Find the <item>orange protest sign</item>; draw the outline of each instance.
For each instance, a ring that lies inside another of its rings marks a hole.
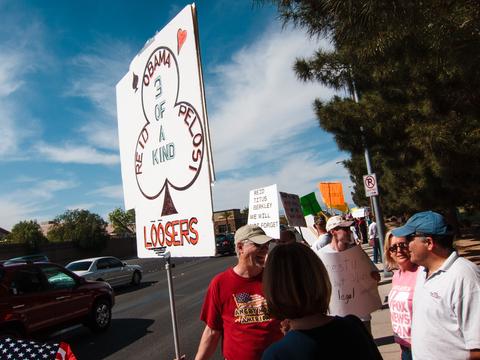
[[[323,201],[329,208],[334,208],[344,212],[348,211],[348,207],[344,199],[342,185],[340,182],[321,182],[318,184]]]

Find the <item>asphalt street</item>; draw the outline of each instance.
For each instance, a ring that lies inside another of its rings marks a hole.
[[[140,287],[125,287],[116,289],[116,299],[111,327],[106,333],[94,334],[85,327],[77,326],[52,335],[51,341],[64,341],[70,344],[75,355],[80,360],[115,359],[175,359],[175,354],[166,271],[163,260],[151,259],[136,259],[127,262],[141,264],[145,271]],[[200,311],[208,285],[213,276],[234,264],[236,259],[233,255],[224,257],[189,259],[171,259],[176,264],[172,270],[180,350],[180,354],[185,354],[187,359],[193,359],[205,324],[199,320]],[[213,359],[221,359],[220,348]]]

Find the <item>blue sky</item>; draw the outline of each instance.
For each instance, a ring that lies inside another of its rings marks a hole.
[[[51,219],[69,209],[87,209],[104,217],[116,207],[123,207],[115,96],[115,85],[127,71],[131,60],[147,41],[188,3],[180,1],[120,1],[0,0],[0,196],[0,227],[8,229],[21,220],[35,219],[41,222]],[[329,99],[334,92],[313,83],[302,83],[295,78],[292,68],[295,58],[309,56],[320,46],[329,47],[328,42],[308,38],[302,30],[283,29],[273,7],[253,5],[250,1],[200,1],[196,3],[198,16],[205,87],[217,181],[213,187],[214,209],[241,208],[248,205],[248,193],[250,189],[277,183],[279,190],[303,195],[315,190],[320,201],[317,183],[321,181],[342,181],[347,202],[351,202],[348,188],[351,184],[345,169],[337,163],[348,156],[338,151],[332,136],[320,130],[312,109],[313,98]]]

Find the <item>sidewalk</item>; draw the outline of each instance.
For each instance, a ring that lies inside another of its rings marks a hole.
[[[378,287],[380,296],[383,304],[382,308],[373,313],[372,314],[372,334],[384,360],[399,360],[401,357],[401,353],[399,345],[394,342],[390,319],[390,314],[387,301],[385,302],[387,296],[391,288],[391,283],[392,277],[383,277],[383,264],[377,264],[377,266],[382,273],[382,277]],[[480,239],[469,238],[469,239],[456,240],[456,248],[460,255],[479,265],[480,265]],[[372,257],[372,248],[368,245],[362,245],[363,248],[370,257]]]

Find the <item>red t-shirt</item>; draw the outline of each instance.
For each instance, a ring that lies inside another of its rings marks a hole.
[[[222,348],[224,357],[228,360],[251,360],[260,359],[264,350],[271,344],[283,337],[280,328],[280,321],[271,318],[269,314],[266,301],[263,296],[262,283],[262,274],[252,278],[244,278],[238,275],[231,268],[216,276],[211,282],[206,294],[200,317],[210,328],[223,332]]]

